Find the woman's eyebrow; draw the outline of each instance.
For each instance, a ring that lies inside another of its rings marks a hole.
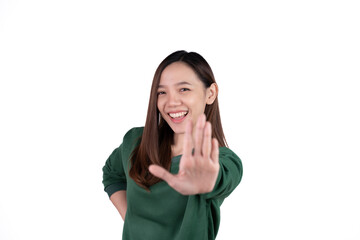
[[[184,81],[180,82],[179,82],[175,84],[176,86],[183,85],[192,85],[188,82]],[[164,88],[167,86],[165,85],[158,85],[158,88]]]

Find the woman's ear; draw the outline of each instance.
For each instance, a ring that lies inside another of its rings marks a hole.
[[[207,87],[206,94],[206,104],[210,105],[214,102],[217,97],[218,93],[218,85],[216,83],[212,83],[210,87],[208,89]]]

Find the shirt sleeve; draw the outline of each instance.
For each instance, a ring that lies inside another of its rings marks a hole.
[[[231,193],[237,186],[240,182],[242,178],[243,172],[243,168],[242,163],[239,157],[233,152],[229,149],[224,147],[220,149],[219,156],[219,162],[220,166],[218,175],[213,191],[204,195],[206,199],[218,199],[220,200],[225,198],[231,194]]]
[[[114,150],[106,161],[105,165],[102,170],[103,170],[103,180],[102,182],[104,186],[104,191],[107,193],[109,197],[114,193],[121,190],[126,190],[126,183],[127,183],[123,165],[122,158],[123,145],[122,143],[119,147]]]

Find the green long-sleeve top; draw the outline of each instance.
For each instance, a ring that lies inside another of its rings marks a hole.
[[[212,192],[203,194],[184,196],[172,189],[166,182],[162,181],[150,187],[150,192],[137,185],[129,176],[129,167],[131,154],[136,145],[140,143],[140,137],[142,136],[143,128],[133,128],[124,136],[122,144],[114,150],[107,160],[103,169],[103,182],[105,189],[109,197],[115,192],[121,190],[126,190],[127,195],[127,210],[123,228],[123,240],[193,240],[206,240],[215,239],[220,223],[220,206],[225,198],[231,193],[240,182],[243,170],[241,160],[236,154],[226,147],[219,148],[219,160],[220,168],[216,183]],[[179,170],[179,164],[181,155],[172,158],[170,173],[176,174]]]

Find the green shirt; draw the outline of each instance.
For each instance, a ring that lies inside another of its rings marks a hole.
[[[242,175],[242,163],[238,156],[229,149],[225,147],[219,148],[219,160],[220,168],[217,180],[213,191],[207,194],[203,194],[184,196],[172,189],[166,182],[162,181],[150,187],[150,192],[137,185],[128,174],[130,158],[132,152],[136,145],[140,143],[140,138],[144,128],[133,128],[124,136],[123,143],[111,153],[103,168],[103,183],[106,191],[110,197],[115,192],[121,190],[126,190],[127,196],[127,210],[123,230],[123,240],[141,240],[145,239],[154,240],[206,240],[215,239],[220,223],[220,206],[225,198],[231,193],[240,182]],[[172,158],[170,171],[175,174],[178,172],[181,155]]]

